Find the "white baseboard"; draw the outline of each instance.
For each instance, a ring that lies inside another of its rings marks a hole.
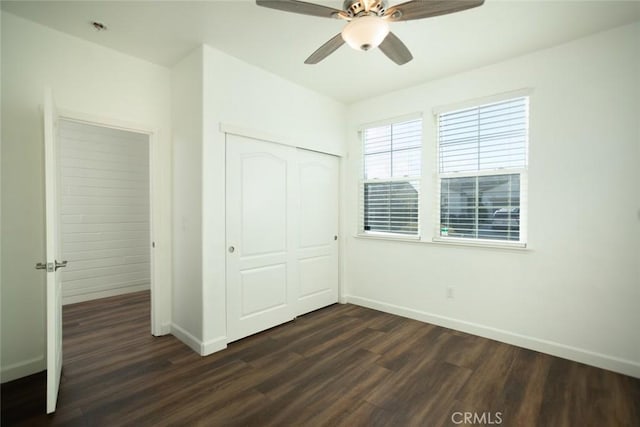
[[[169,334],[171,334],[172,326],[173,325],[169,322],[167,322],[161,324],[156,336],[161,336]]]
[[[640,379],[640,363],[633,361],[562,344],[555,342],[524,335],[471,322],[456,319],[366,298],[348,295],[346,298],[347,302],[385,312],[444,327],[491,339],[513,345],[533,350],[631,376]]]
[[[227,348],[227,336],[222,336],[209,341],[205,342],[201,348],[200,354],[203,356],[209,355],[218,351],[223,350]]]
[[[44,355],[23,361],[6,366],[1,367],[0,372],[0,382],[3,383],[11,381],[46,370]]]
[[[175,324],[171,324],[171,333],[177,338],[201,356],[205,356],[224,349],[227,347],[227,338],[222,336],[204,343],[186,331],[182,328]]]
[[[127,287],[105,290],[94,292],[76,295],[67,296],[63,296],[63,305],[72,304],[88,301],[96,299],[105,298],[136,292],[142,291],[151,289],[149,283],[145,284]]]
[[[171,333],[177,338],[189,347],[194,351],[199,354],[201,353],[202,342],[189,333],[185,330],[172,322],[171,327]]]

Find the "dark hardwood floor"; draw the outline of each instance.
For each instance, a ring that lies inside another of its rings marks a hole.
[[[149,293],[143,292],[64,307],[64,366],[57,413],[45,416],[45,374],[39,374],[2,385],[2,426],[19,425],[137,426],[188,425],[223,426],[423,426],[462,425],[551,426],[640,426],[640,380],[459,332],[352,305],[336,305],[305,315],[289,323],[229,345],[227,350],[202,358],[172,337],[152,337],[149,333]]]

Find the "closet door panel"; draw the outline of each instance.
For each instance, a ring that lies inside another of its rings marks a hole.
[[[292,174],[294,149],[276,144],[227,134],[227,334],[230,342],[291,320],[295,316],[292,308],[296,265],[291,253],[294,219],[294,192]]]
[[[299,193],[298,226],[296,256],[298,270],[296,314],[300,315],[337,302],[338,298],[338,240],[339,184],[339,158],[330,155],[301,149],[297,149],[297,184]]]

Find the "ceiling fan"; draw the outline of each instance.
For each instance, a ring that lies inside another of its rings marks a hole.
[[[389,28],[389,22],[415,20],[457,12],[483,5],[484,0],[412,0],[387,8],[387,0],[345,0],[343,4],[343,10],[297,0],[256,0],[257,5],[278,10],[321,17],[342,19],[348,22],[342,31],[324,44],[305,60],[305,64],[317,64],[344,44],[345,42],[354,49],[365,51],[378,47],[390,59],[399,65],[405,64],[413,59],[412,54],[405,45]]]

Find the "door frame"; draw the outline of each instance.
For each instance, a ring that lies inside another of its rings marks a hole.
[[[166,334],[161,321],[164,317],[159,311],[161,306],[159,293],[156,287],[156,269],[157,265],[155,246],[155,236],[159,234],[157,228],[157,223],[154,219],[160,216],[159,207],[161,202],[155,199],[155,189],[159,184],[155,178],[155,159],[157,151],[158,130],[153,127],[107,117],[99,116],[58,108],[58,120],[63,120],[90,125],[147,135],[148,139],[149,172],[150,234],[149,248],[150,254],[150,283],[151,305],[150,310],[151,335],[158,336]],[[59,168],[56,173],[60,173]]]

